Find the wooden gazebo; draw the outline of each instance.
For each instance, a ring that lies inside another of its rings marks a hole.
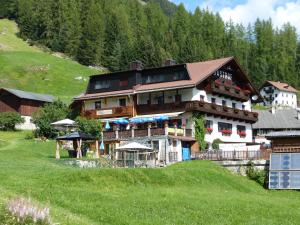
[[[72,141],[74,150],[77,152],[76,155],[77,158],[82,158],[82,146],[83,142],[94,142],[96,147],[95,158],[99,158],[99,146],[98,139],[81,132],[73,132],[68,134],[67,134],[56,138],[56,159],[60,159],[60,151],[62,144],[63,141]]]

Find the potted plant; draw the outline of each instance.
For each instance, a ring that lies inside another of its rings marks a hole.
[[[246,132],[244,131],[239,131],[237,132],[240,137],[246,137]]]
[[[216,88],[220,88],[218,87],[222,84],[221,83],[219,80],[215,80],[214,85]]]
[[[213,130],[213,128],[209,128],[211,127],[207,128],[206,129],[206,133],[211,134]]]
[[[230,136],[232,134],[232,130],[226,129],[222,130],[221,131],[222,135],[225,136]]]

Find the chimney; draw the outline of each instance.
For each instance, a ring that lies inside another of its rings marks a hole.
[[[297,108],[297,119],[300,120],[300,108]]]
[[[173,59],[166,59],[164,63],[164,66],[171,66],[176,65],[176,61]]]
[[[142,70],[143,69],[143,65],[141,61],[137,60],[136,60],[130,63],[130,69],[133,70]]]

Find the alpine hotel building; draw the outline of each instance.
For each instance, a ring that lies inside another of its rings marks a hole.
[[[105,127],[103,134],[105,146],[104,154],[112,154],[113,150],[122,142],[133,141],[151,145],[158,152],[157,161],[165,163],[190,159],[191,154],[199,150],[195,137],[194,124],[192,116],[195,111],[205,115],[206,141],[211,144],[217,137],[224,142],[247,143],[252,142],[252,124],[257,121],[258,114],[251,110],[251,97],[259,95],[242,69],[233,57],[194,63],[177,64],[172,60],[167,60],[163,67],[147,69],[143,69],[140,61],[133,62],[129,71],[125,71],[91,76],[86,92],[74,99],[73,106],[78,106],[83,117],[101,119]]]

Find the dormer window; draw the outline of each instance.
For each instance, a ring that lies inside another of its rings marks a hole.
[[[104,81],[96,81],[95,84],[95,88],[96,90],[101,89],[109,88],[110,86],[110,82],[108,81],[102,80]]]
[[[120,85],[120,87],[124,87],[128,86],[128,79],[126,78],[121,78],[119,83]]]

